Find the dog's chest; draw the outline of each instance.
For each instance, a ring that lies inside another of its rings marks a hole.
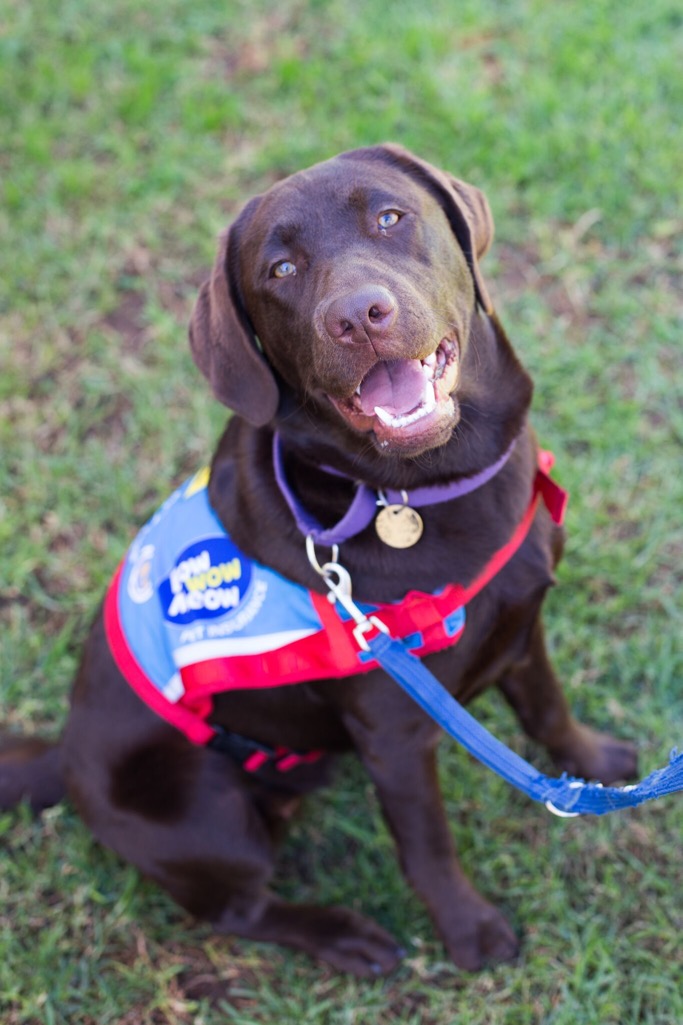
[[[109,590],[105,608],[105,622],[110,649],[124,677],[154,709],[197,742],[211,740],[210,717],[214,695],[225,692],[265,689],[318,680],[343,678],[370,671],[377,664],[357,645],[352,618],[338,605],[245,556],[228,535],[208,502],[205,474],[198,474],[171,496],[135,539]],[[456,644],[465,630],[465,612],[462,588],[452,584],[432,594],[411,591],[400,602],[361,605],[365,613],[379,615],[394,637],[402,638],[410,650],[421,656]]]

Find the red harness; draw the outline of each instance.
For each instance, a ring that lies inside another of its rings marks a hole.
[[[105,598],[104,615],[107,638],[116,663],[131,686],[152,709],[183,732],[192,742],[226,748],[225,735],[210,722],[215,694],[230,690],[266,688],[325,678],[339,678],[365,672],[378,666],[371,657],[360,652],[353,632],[355,624],[324,596],[285,582],[305,595],[321,627],[306,637],[268,650],[214,657],[183,664],[178,671],[180,696],[165,694],[144,667],[124,627],[127,612],[134,624],[145,613],[147,599],[134,607],[124,604],[131,585],[131,573],[139,572],[139,565],[129,569],[130,553],[118,571]],[[552,454],[541,450],[531,498],[524,515],[506,544],[496,551],[470,585],[448,584],[435,595],[412,590],[400,602],[365,606],[385,624],[392,637],[403,639],[407,647],[419,657],[456,644],[465,628],[464,608],[515,555],[529,531],[541,499],[557,524],[562,523],[568,495],[547,475],[554,462]],[[281,772],[320,754],[297,755],[280,748],[274,752],[238,737],[239,744],[251,744],[254,750],[241,760],[251,772],[273,757]],[[199,487],[191,482],[175,501],[175,510],[181,509],[185,494],[195,496]],[[152,626],[141,631],[152,641]]]

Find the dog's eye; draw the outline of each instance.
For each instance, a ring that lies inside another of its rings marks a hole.
[[[295,264],[288,260],[284,260],[275,264],[271,269],[271,276],[278,278],[282,278],[295,275],[297,273]]]
[[[380,229],[387,229],[396,225],[401,218],[402,215],[398,212],[394,210],[387,210],[380,214],[377,221]]]

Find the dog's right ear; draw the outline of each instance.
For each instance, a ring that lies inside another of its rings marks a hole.
[[[486,198],[480,190],[423,160],[401,146],[391,143],[380,145],[352,151],[340,156],[347,158],[381,159],[389,162],[435,192],[467,260],[473,279],[477,300],[487,314],[493,314],[493,306],[478,263],[489,248],[493,238],[493,218]]]
[[[278,408],[279,394],[275,378],[260,349],[239,297],[236,272],[236,258],[240,229],[248,214],[248,206],[229,230],[221,234],[217,257],[209,280],[202,285],[192,313],[189,329],[190,346],[195,363],[208,380],[217,399],[255,426],[260,427],[272,420]]]

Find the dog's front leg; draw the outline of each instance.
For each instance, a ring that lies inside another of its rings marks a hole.
[[[579,777],[608,784],[635,778],[637,774],[637,755],[633,745],[583,725],[573,717],[550,662],[545,645],[542,623],[539,616],[534,623],[526,655],[497,682],[501,691],[516,713],[524,729],[531,738],[544,745],[555,762],[561,769]]]
[[[347,718],[347,727],[356,740],[360,755],[376,786],[384,815],[395,839],[403,872],[414,889],[426,905],[451,958],[460,968],[477,971],[488,962],[511,960],[517,953],[518,941],[503,915],[476,891],[459,865],[437,780],[435,749],[438,738],[432,723],[416,721],[420,713],[410,709],[409,720],[401,722],[393,715],[375,715]],[[367,729],[370,721],[382,724],[373,729]]]

